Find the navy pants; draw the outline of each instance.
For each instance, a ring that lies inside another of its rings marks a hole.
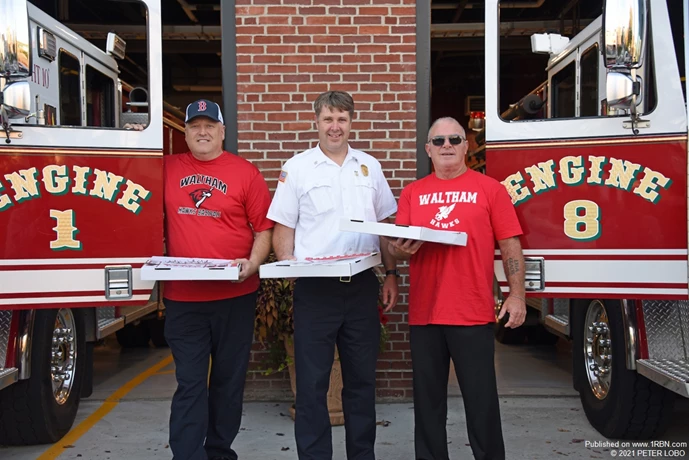
[[[410,342],[412,358],[415,425],[415,451],[417,460],[449,460],[446,428],[447,414],[447,393],[450,358],[454,364],[464,403],[469,441],[475,460],[505,460],[505,455],[494,364],[494,345],[493,324],[472,326],[450,326],[434,325],[410,327]]]
[[[222,456],[234,460],[239,459],[231,446],[240,428],[244,387],[253,337],[253,330],[256,302],[256,293],[235,298],[205,302],[181,302],[165,299],[166,312],[165,337],[171,349],[176,368],[177,389],[172,400],[170,423],[170,445],[174,460],[204,460]],[[209,382],[209,361],[211,357],[211,365]]]
[[[352,460],[375,460],[374,447],[376,435],[375,390],[376,367],[380,336],[380,325],[377,307],[379,281],[371,269],[351,277],[351,282],[343,282],[336,278],[305,278],[297,280],[294,291],[295,361],[297,394],[295,432],[299,460],[331,460],[333,455],[331,426],[327,406],[327,393],[336,344],[340,356],[343,382],[342,402],[345,421],[347,459]]]

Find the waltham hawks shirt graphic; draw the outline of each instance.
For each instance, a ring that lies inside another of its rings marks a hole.
[[[221,180],[214,177],[200,174],[196,174],[184,177],[180,181],[180,189],[188,188],[187,193],[193,203],[193,207],[180,206],[177,211],[180,214],[219,218],[223,214],[219,211],[211,209],[215,203],[213,200],[214,194],[226,194],[227,190],[227,185]],[[206,187],[198,187],[201,185],[206,185]]]
[[[208,189],[197,189],[190,193],[190,195],[195,203],[195,207],[198,209],[204,201],[208,198],[212,197],[212,193],[213,189],[212,188]]]
[[[446,191],[419,195],[419,204],[422,208],[429,207],[433,209],[438,209],[432,214],[428,213],[433,216],[430,220],[430,225],[438,229],[450,229],[458,225],[460,221],[456,214],[453,216],[457,203],[477,204],[477,192],[453,191]]]

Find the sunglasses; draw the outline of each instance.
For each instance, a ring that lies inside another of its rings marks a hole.
[[[444,145],[447,137],[450,144],[454,146],[461,144],[465,140],[462,136],[456,135],[452,135],[448,136],[438,136],[434,137],[428,141],[435,146],[440,147]]]

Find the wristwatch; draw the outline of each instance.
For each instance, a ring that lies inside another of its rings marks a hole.
[[[386,270],[385,275],[386,273],[386,276],[390,275],[394,275],[397,277],[399,277],[399,270],[395,269],[390,269],[392,270]]]

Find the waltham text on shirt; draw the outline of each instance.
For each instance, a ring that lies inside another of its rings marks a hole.
[[[227,185],[221,180],[215,177],[199,174],[195,174],[184,177],[180,181],[180,188],[188,188],[187,193],[193,203],[194,207],[188,206],[180,206],[178,209],[178,214],[189,215],[194,215],[200,217],[207,217],[220,218],[222,214],[220,211],[209,209],[204,209],[213,204],[212,200],[214,193],[221,193],[226,194],[227,190]],[[208,184],[211,187],[203,187]]]

